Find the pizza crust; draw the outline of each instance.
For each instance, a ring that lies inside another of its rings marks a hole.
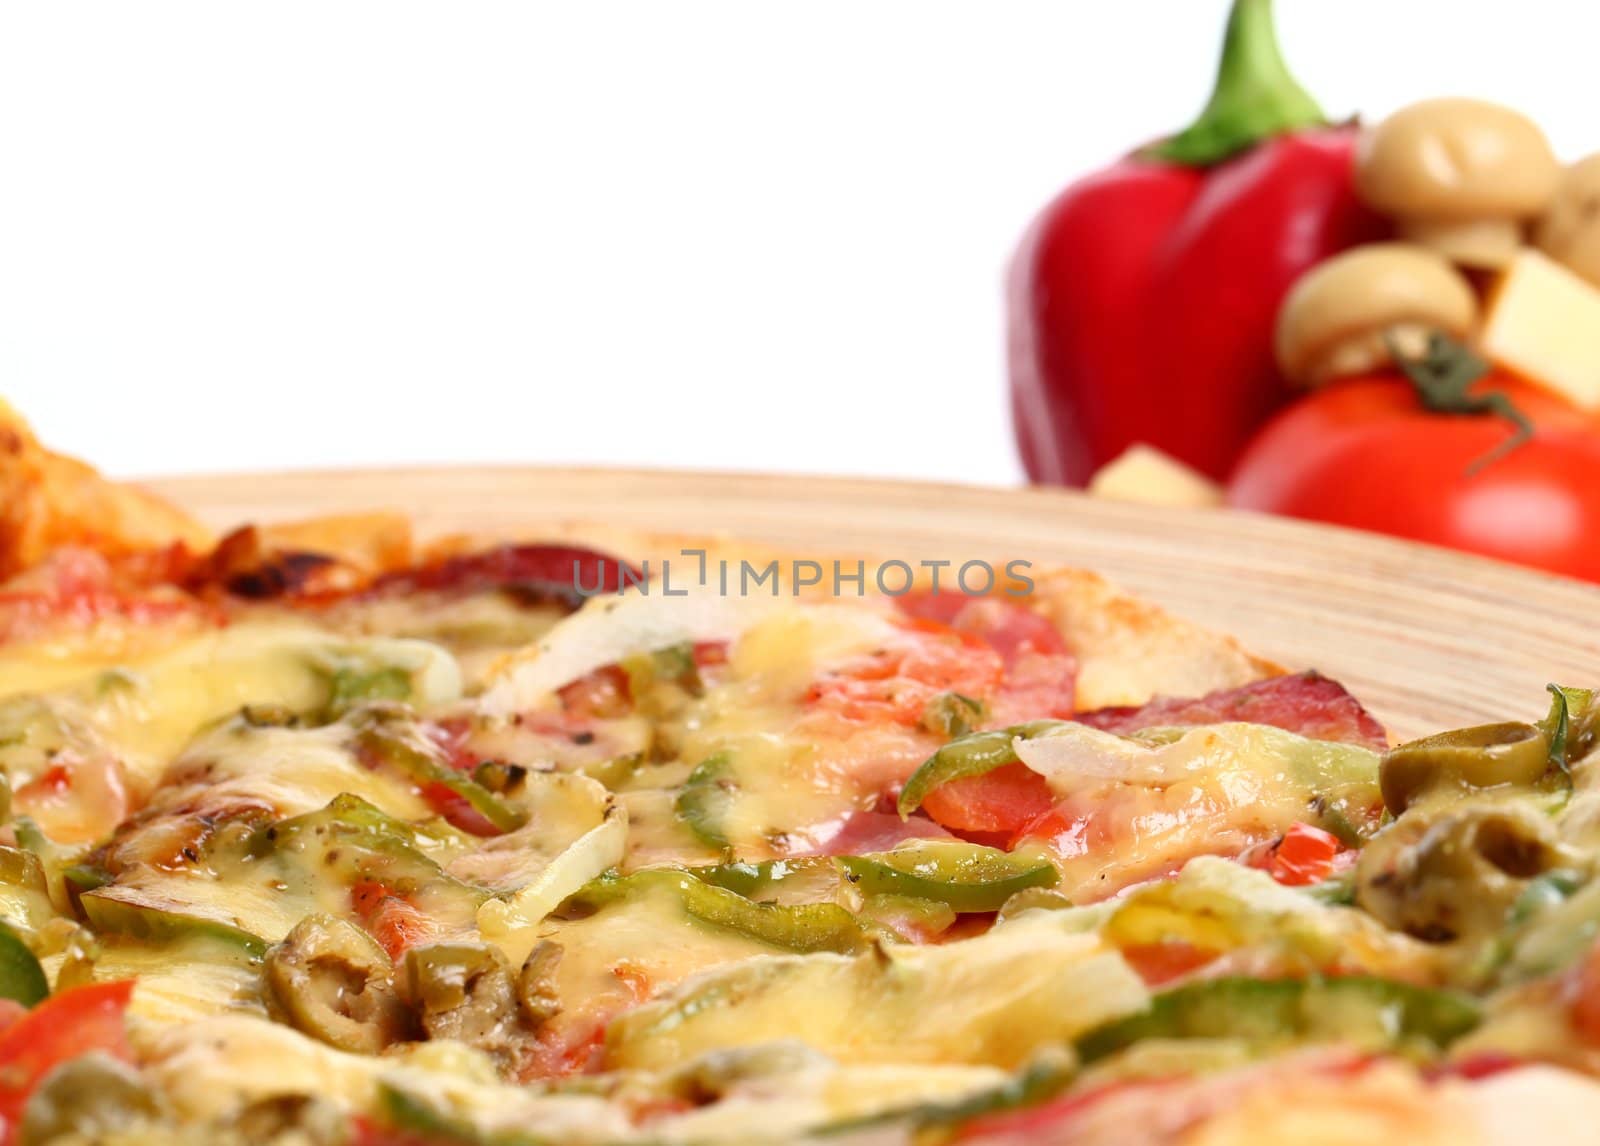
[[[1079,659],[1078,706],[1083,709],[1142,703],[1157,695],[1199,695],[1279,674],[1283,669],[1246,651],[1236,640],[1176,617],[1117,588],[1094,573],[1072,568],[1029,569],[1035,591],[1017,600],[1052,620]],[[221,555],[213,535],[185,511],[133,485],[109,481],[89,465],[46,449],[12,407],[0,400],[0,581],[32,567],[60,546],[82,546],[110,556],[181,545],[195,554]],[[290,552],[314,552],[333,557],[346,576],[359,582],[398,568],[470,550],[506,538],[451,534],[417,546],[407,516],[389,510],[251,526],[246,523],[223,539],[223,546],[247,549],[252,560]],[[684,553],[704,552],[707,563],[748,561],[760,568],[776,561],[782,578],[799,561],[842,562],[852,570],[862,561],[869,588],[888,558],[793,551],[727,538],[618,529],[598,524],[569,522],[520,531],[521,539],[580,542],[658,570],[664,557],[686,576],[696,571],[697,559]],[[916,589],[931,587],[930,570],[914,568]],[[780,592],[794,591],[785,580]]]
[[[43,447],[25,420],[7,403],[0,399],[0,581],[37,564],[59,547],[80,546],[111,556],[181,544],[198,553],[209,549],[214,539],[208,530],[186,512],[135,485],[110,481],[87,464]]]

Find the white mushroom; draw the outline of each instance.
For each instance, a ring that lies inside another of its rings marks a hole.
[[[1600,152],[1569,166],[1563,174],[1549,209],[1536,226],[1534,236],[1536,245],[1556,260],[1595,285],[1600,285]]]
[[[1561,173],[1545,134],[1530,119],[1508,108],[1483,101],[1451,98],[1422,101],[1396,112],[1363,135],[1356,155],[1356,183],[1359,194],[1371,207],[1396,219],[1402,237],[1433,248],[1463,266],[1503,267],[1522,243],[1525,225],[1549,206]]]
[[[1424,353],[1429,335],[1438,332],[1465,339],[1477,324],[1478,301],[1466,277],[1437,252],[1406,243],[1380,243],[1357,247],[1316,265],[1294,284],[1279,311],[1275,346],[1278,365],[1288,380],[1314,386],[1335,377],[1370,371],[1390,362],[1389,338],[1407,355]]]

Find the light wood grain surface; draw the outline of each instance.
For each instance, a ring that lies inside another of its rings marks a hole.
[[[1487,561],[1350,531],[1225,511],[1179,511],[1104,502],[1071,492],[767,475],[518,467],[467,467],[309,472],[182,478],[149,483],[218,525],[390,507],[410,512],[423,532],[486,531],[537,535],[541,527],[587,521],[667,532],[726,532],[814,553],[926,559],[1016,558],[1089,567],[1193,620],[1235,633],[1258,652],[1291,666],[1320,668],[1355,690],[1397,735],[1543,712],[1546,681],[1600,685],[1600,588]]]

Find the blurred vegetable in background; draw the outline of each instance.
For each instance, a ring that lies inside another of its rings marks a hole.
[[[1290,396],[1273,363],[1272,333],[1282,297],[1302,271],[1334,252],[1383,234],[1383,224],[1356,199],[1351,173],[1354,128],[1327,125],[1320,109],[1290,75],[1278,51],[1270,0],[1236,0],[1231,12],[1214,94],[1194,126],[1068,188],[1035,222],[1014,259],[1008,287],[1010,372],[1016,429],[1026,471],[1034,481],[1079,485],[1136,441],[1148,443],[1213,477],[1222,479],[1252,432]]]
[[[1236,0],[1231,11],[1216,92],[1195,126],[1071,187],[1034,223],[1013,263],[1008,298],[1013,411],[1022,458],[1033,480],[1084,485],[1106,497],[1190,507],[1224,504],[1379,531],[1600,581],[1600,155],[1563,169],[1539,125],[1513,108],[1464,97],[1419,100],[1369,127],[1330,127],[1285,69],[1272,32],[1270,0]]]
[[[1455,405],[1424,393],[1416,382],[1387,371],[1351,377],[1317,391],[1275,417],[1245,451],[1228,490],[1231,505],[1372,530],[1531,564],[1568,575],[1600,580],[1600,430],[1590,417],[1544,390],[1488,368],[1457,345],[1451,351],[1476,364],[1462,381],[1471,385]],[[1492,394],[1505,400],[1514,417],[1475,405]],[[1526,419],[1531,436],[1523,442],[1516,419]]]

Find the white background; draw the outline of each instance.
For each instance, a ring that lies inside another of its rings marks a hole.
[[[52,441],[121,474],[410,461],[584,462],[856,472],[1002,482],[1018,477],[1005,410],[999,280],[1008,251],[1032,214],[1064,183],[1133,144],[1186,123],[1208,91],[1225,0],[871,0],[503,3],[175,2],[8,3],[0,12],[0,387]],[[1503,99],[1539,117],[1565,156],[1600,147],[1595,6],[1585,0],[1279,0],[1282,37],[1294,67],[1331,114],[1380,113],[1413,98],[1450,92]]]

